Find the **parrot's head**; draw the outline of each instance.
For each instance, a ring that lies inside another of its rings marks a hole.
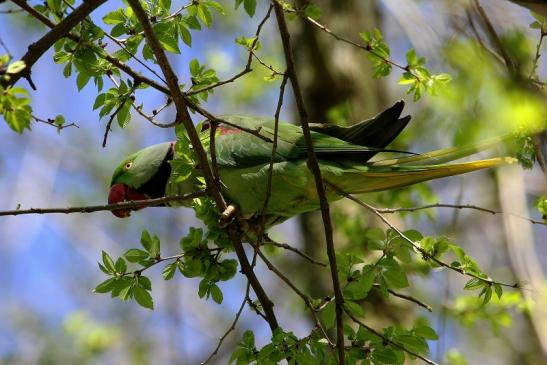
[[[139,151],[133,154],[123,161],[115,170],[112,177],[108,199],[109,204],[117,203],[127,201],[132,201],[163,197],[165,193],[165,189],[171,172],[171,167],[169,161],[173,159],[175,142],[167,142],[150,146]],[[114,215],[121,218],[127,217],[131,214],[129,209],[111,210]],[[140,208],[130,209],[132,210],[137,210]]]

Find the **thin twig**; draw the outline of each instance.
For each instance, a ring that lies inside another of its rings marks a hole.
[[[390,208],[374,208],[380,213],[385,213],[389,214],[399,212],[413,212],[426,209],[439,208],[466,209],[476,210],[492,214],[494,215],[499,214],[506,214],[514,216],[528,221],[533,224],[547,225],[547,222],[540,221],[528,218],[514,213],[498,211],[474,205],[468,204],[453,204],[439,203],[430,204],[421,206],[410,207]]]
[[[250,287],[250,283],[251,282],[247,281],[245,293],[241,305],[236,313],[235,317],[230,326],[221,337],[220,337],[216,347],[206,360],[201,363],[201,365],[207,364],[214,356],[218,354],[218,352],[224,341],[230,333],[234,330],[236,325],[247,302],[249,297]],[[255,252],[251,266],[254,267],[256,263],[256,258],[257,254]]]
[[[120,104],[116,109],[110,116],[109,120],[106,125],[104,134],[103,138],[102,147],[105,148],[106,146],[108,135],[111,130],[111,125],[113,121],[116,116],[124,106],[127,98],[124,98],[123,102],[120,102]]]
[[[346,314],[356,323],[368,330],[370,332],[379,337],[384,341],[400,349],[408,354],[420,359],[426,363],[432,365],[440,365],[435,362],[408,349],[404,346],[398,343],[383,335],[357,318],[350,312],[346,310]]]
[[[474,2],[477,12],[490,39],[504,60],[506,66],[512,75],[516,75],[516,67],[512,59],[506,50],[489,18],[484,9],[478,0],[474,0]]]
[[[182,201],[189,200],[206,195],[204,191],[197,191],[188,194],[143,200],[133,201],[128,201],[112,204],[74,207],[60,208],[41,208],[19,209],[3,211],[0,211],[0,216],[12,216],[30,214],[58,214],[81,213],[90,213],[100,211],[125,210],[136,208],[139,208],[155,206],[175,201]]]
[[[46,120],[38,117],[34,115],[32,115],[32,119],[37,122],[41,123],[55,127],[59,131],[66,128],[71,127],[79,128],[79,127],[75,122],[67,124],[59,125],[56,124],[54,119],[49,118]]]
[[[340,285],[336,260],[336,255],[334,247],[333,232],[330,216],[330,209],[326,196],[320,169],[315,153],[308,120],[308,115],[304,105],[304,102],[295,67],[290,38],[290,34],[286,22],[282,5],[277,0],[273,0],[275,12],[283,47],[287,69],[286,73],[290,79],[302,128],[308,155],[308,167],[314,177],[315,185],[319,200],[324,227],[327,249],[327,253],[329,261],[335,297],[336,324],[338,356],[338,361],[339,365],[345,365],[345,353],[343,323],[343,308],[344,302]]]
[[[324,263],[313,258],[305,253],[290,245],[286,243],[282,243],[276,242],[272,240],[268,237],[266,241],[264,241],[265,246],[266,245],[270,244],[274,246],[288,250],[293,252],[299,255],[305,259],[312,263],[320,266],[325,267],[328,265]]]
[[[424,308],[430,312],[432,312],[432,307],[429,305],[410,295],[400,293],[396,292],[391,289],[387,289],[388,292],[394,296],[414,303]],[[376,283],[372,285],[376,288],[380,288],[380,284]]]
[[[9,14],[18,13],[24,11],[21,9],[8,9],[6,10],[0,10],[0,14]]]
[[[274,137],[272,147],[272,151],[269,164],[268,172],[268,176],[266,189],[266,193],[263,205],[261,212],[262,220],[262,232],[266,231],[265,230],[266,215],[265,214],[271,195],[273,173],[273,169],[277,150],[278,139],[279,119],[281,108],[283,103],[284,93],[288,77],[286,73],[283,77],[280,87],[279,96],[274,118]]]

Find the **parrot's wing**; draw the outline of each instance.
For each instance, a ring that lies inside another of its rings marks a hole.
[[[261,165],[270,161],[272,153],[273,142],[275,135],[275,120],[243,116],[225,116],[219,118],[227,122],[218,126],[215,141],[217,153],[217,161],[220,166],[230,166],[247,167]],[[311,130],[311,135],[315,152],[320,159],[339,162],[354,161],[365,162],[376,153],[384,151],[401,152],[405,151],[386,150],[386,148],[357,145],[331,135]],[[275,162],[300,160],[307,157],[307,148],[301,127],[279,121]],[[330,131],[347,132],[346,139],[354,138],[355,130],[351,133],[345,128],[343,129],[332,129]],[[367,125],[377,128],[377,124],[374,122]],[[355,135],[361,137],[365,134],[360,132]],[[370,137],[376,134],[371,132]]]

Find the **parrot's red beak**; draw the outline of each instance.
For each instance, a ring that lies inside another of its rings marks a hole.
[[[108,204],[113,204],[122,202],[127,201],[131,201],[146,200],[150,198],[147,195],[131,188],[123,184],[115,184],[111,186],[108,197]],[[120,218],[125,218],[130,216],[130,210],[138,210],[143,208],[133,208],[131,209],[118,209],[110,211],[115,215]]]

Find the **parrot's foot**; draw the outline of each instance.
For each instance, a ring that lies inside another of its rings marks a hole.
[[[224,228],[226,227],[233,222],[237,215],[238,210],[236,206],[231,204],[224,210],[220,216],[219,224],[220,228]]]

